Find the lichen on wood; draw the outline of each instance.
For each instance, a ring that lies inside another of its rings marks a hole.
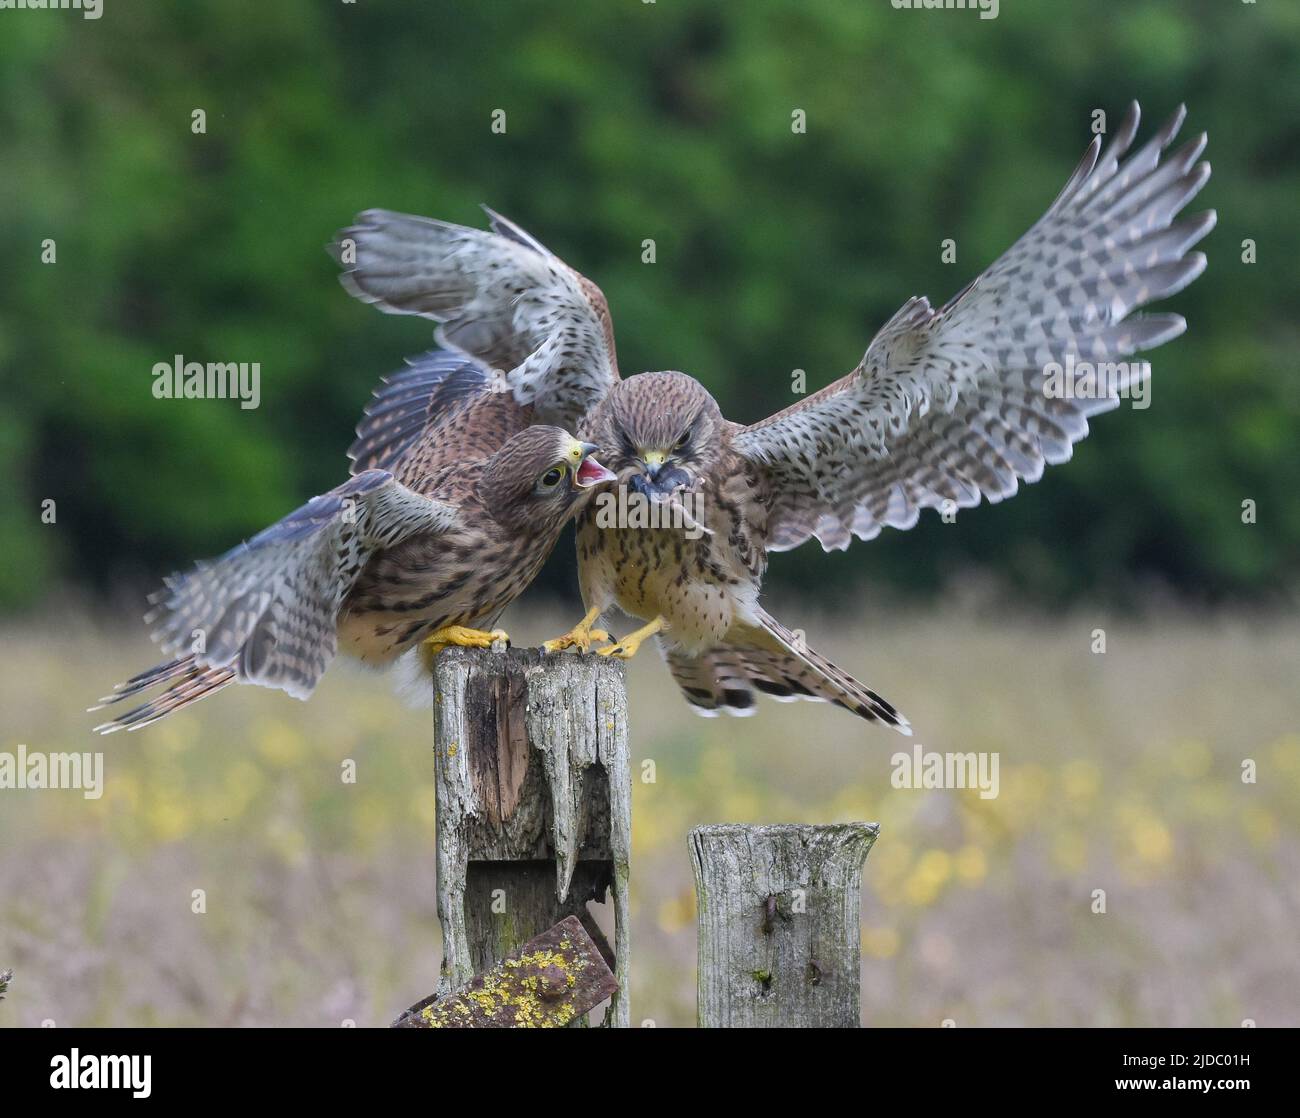
[[[596,944],[572,915],[508,955],[492,969],[472,979],[464,988],[429,998],[407,1010],[394,1024],[396,1028],[553,1028],[568,1026],[617,991],[617,983]]]

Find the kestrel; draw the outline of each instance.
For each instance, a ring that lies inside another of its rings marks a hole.
[[[1215,224],[1213,211],[1174,221],[1209,178],[1204,133],[1164,157],[1186,114],[1181,107],[1150,141],[1130,154],[1140,115],[1134,103],[1104,151],[1097,136],[1047,213],[998,260],[937,311],[925,297],[910,298],[876,335],[850,374],[767,419],[747,426],[728,421],[703,385],[680,371],[619,377],[609,310],[598,288],[513,224],[490,211],[491,232],[383,211],[367,211],[344,235],[345,287],[388,312],[425,315],[440,322],[439,342],[476,360],[541,421],[573,424],[619,475],[622,508],[639,499],[682,510],[678,523],[646,528],[593,503],[579,516],[578,550],[585,619],[548,648],[590,647],[597,620],[614,605],[647,624],[600,652],[628,657],[653,633],[687,700],[701,713],[753,713],[756,689],[782,699],[828,699],[865,718],[911,732],[893,707],[763,611],[758,599],[768,555],[816,538],[827,551],[916,523],[921,510],[1002,501],[1069,456],[1093,415],[1112,409],[1150,370],[1125,358],[1181,335],[1186,323],[1179,315],[1130,313],[1182,289],[1202,272],[1206,257],[1190,250]],[[1093,381],[1061,391],[1053,379],[1061,366],[1081,370],[1095,365]]]
[[[531,416],[507,395],[477,392],[482,373],[466,360],[438,353],[387,379],[368,408],[351,451],[355,475],[214,561],[170,580],[153,615],[155,637],[173,659],[120,685],[101,705],[118,702],[163,684],[163,693],[95,729],[101,732],[141,728],[234,682],[259,684],[307,699],[338,649],[368,664],[385,665],[421,642],[429,654],[446,645],[487,646],[507,634],[473,628],[493,621],[533,580],[587,490],[615,477],[590,455],[594,447],[551,425],[530,425]]]

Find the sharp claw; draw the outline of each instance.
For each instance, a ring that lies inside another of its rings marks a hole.
[[[546,653],[558,653],[570,648],[576,648],[583,654],[590,652],[592,643],[596,641],[605,641],[610,639],[609,633],[600,628],[585,628],[585,619],[566,634],[543,643],[542,648]]]
[[[597,654],[627,660],[634,657],[645,640],[651,636],[662,631],[664,627],[664,619],[660,617],[625,637],[616,641],[612,644],[597,650]]]

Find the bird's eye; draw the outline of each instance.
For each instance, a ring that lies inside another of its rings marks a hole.
[[[559,484],[564,475],[564,471],[558,467],[553,467],[540,477],[539,485],[544,489],[553,489]]]
[[[686,432],[677,442],[674,447],[674,451],[681,451],[687,448],[690,441],[690,433]]]

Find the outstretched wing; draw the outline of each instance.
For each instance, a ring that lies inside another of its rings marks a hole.
[[[1178,314],[1129,315],[1135,309],[1181,290],[1204,270],[1205,256],[1189,250],[1215,225],[1214,211],[1173,221],[1210,176],[1209,164],[1198,160],[1207,140],[1203,133],[1162,160],[1185,115],[1182,106],[1148,143],[1124,159],[1139,124],[1135,102],[1103,154],[1097,137],[1045,216],[993,265],[938,312],[923,298],[911,298],[880,331],[853,372],[811,397],[737,434],[735,448],[767,473],[776,500],[769,519],[768,549],[784,551],[815,535],[826,549],[846,547],[852,538],[871,539],[885,526],[913,527],[921,510],[951,500],[958,508],[999,501],[1041,476],[1045,464],[1064,462],[1088,431],[1088,417],[1117,406],[1121,395],[1147,374],[1143,365],[1122,359],[1181,335],[1186,323]],[[1060,394],[1052,363],[1071,369],[1069,361],[1099,363],[1099,384]]]
[[[345,270],[339,278],[350,294],[389,313],[422,315],[439,322],[438,343],[472,356],[505,381],[520,405],[533,405],[538,421],[572,427],[618,378],[612,321],[601,290],[505,218],[490,211],[491,232],[384,210],[367,210],[340,234],[330,250]]]
[[[168,655],[193,651],[198,667],[233,667],[239,680],[281,689],[301,699],[309,696],[337,649],[336,626],[339,607],[371,556],[419,532],[443,532],[456,521],[455,507],[420,495],[397,483],[387,471],[369,470],[311,501],[220,558],[199,564],[193,572],[169,579],[150,618],[156,638]]]

